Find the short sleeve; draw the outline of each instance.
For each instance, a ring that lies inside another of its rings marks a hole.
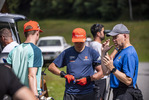
[[[124,56],[123,65],[123,71],[126,75],[127,76],[133,78],[135,69],[135,60],[134,56],[127,54]]]
[[[56,66],[60,68],[65,66],[67,64],[64,62],[65,56],[65,51],[64,51],[52,62],[55,63]]]
[[[33,49],[33,52],[30,53],[28,63],[29,63],[29,67],[41,67],[42,65],[42,59],[43,61],[42,57],[42,53],[40,49],[38,48]]]
[[[101,63],[101,58],[99,53],[93,49],[92,52],[93,64],[94,67],[100,65]]]
[[[13,49],[8,55],[7,59],[6,59],[8,64],[12,64],[12,57]]]

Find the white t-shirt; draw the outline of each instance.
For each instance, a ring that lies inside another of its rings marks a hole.
[[[90,47],[97,51],[100,55],[101,57],[101,52],[102,44],[96,41],[94,41],[90,43]],[[107,76],[105,76],[101,79],[107,78]],[[95,74],[97,72],[95,69]]]
[[[85,45],[89,47],[92,40],[92,39],[87,37],[85,43]]]
[[[15,46],[20,45],[15,41],[12,42],[5,46],[3,50],[2,49],[2,53],[9,53]]]

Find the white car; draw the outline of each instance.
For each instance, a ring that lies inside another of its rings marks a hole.
[[[41,50],[43,55],[44,63],[50,62],[54,60],[62,51],[69,47],[70,47],[70,45],[66,43],[65,38],[62,36],[49,36],[45,37],[42,37],[38,40],[37,45]]]

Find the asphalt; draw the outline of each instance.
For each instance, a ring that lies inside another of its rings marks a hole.
[[[143,96],[144,100],[149,100],[149,62],[140,62],[139,65],[138,75],[137,82],[138,87],[141,89]],[[112,91],[111,89],[110,96],[109,93],[109,88],[107,90],[107,95],[105,97],[106,99],[104,100],[110,100],[112,100],[113,94],[112,95]],[[109,84],[108,85],[109,81],[109,76],[107,79],[107,87],[109,87]],[[109,96],[109,99],[108,98],[108,94]]]

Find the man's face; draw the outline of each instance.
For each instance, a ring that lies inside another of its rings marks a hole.
[[[104,31],[104,27],[103,27],[100,33],[100,37],[101,41],[105,39]]]
[[[122,49],[124,45],[124,41],[125,37],[124,39],[124,34],[119,34],[115,36],[113,36],[113,39],[112,39],[114,43],[115,46],[121,49]]]
[[[74,44],[75,48],[82,49],[83,47],[84,45],[85,47],[85,42],[74,42]]]

